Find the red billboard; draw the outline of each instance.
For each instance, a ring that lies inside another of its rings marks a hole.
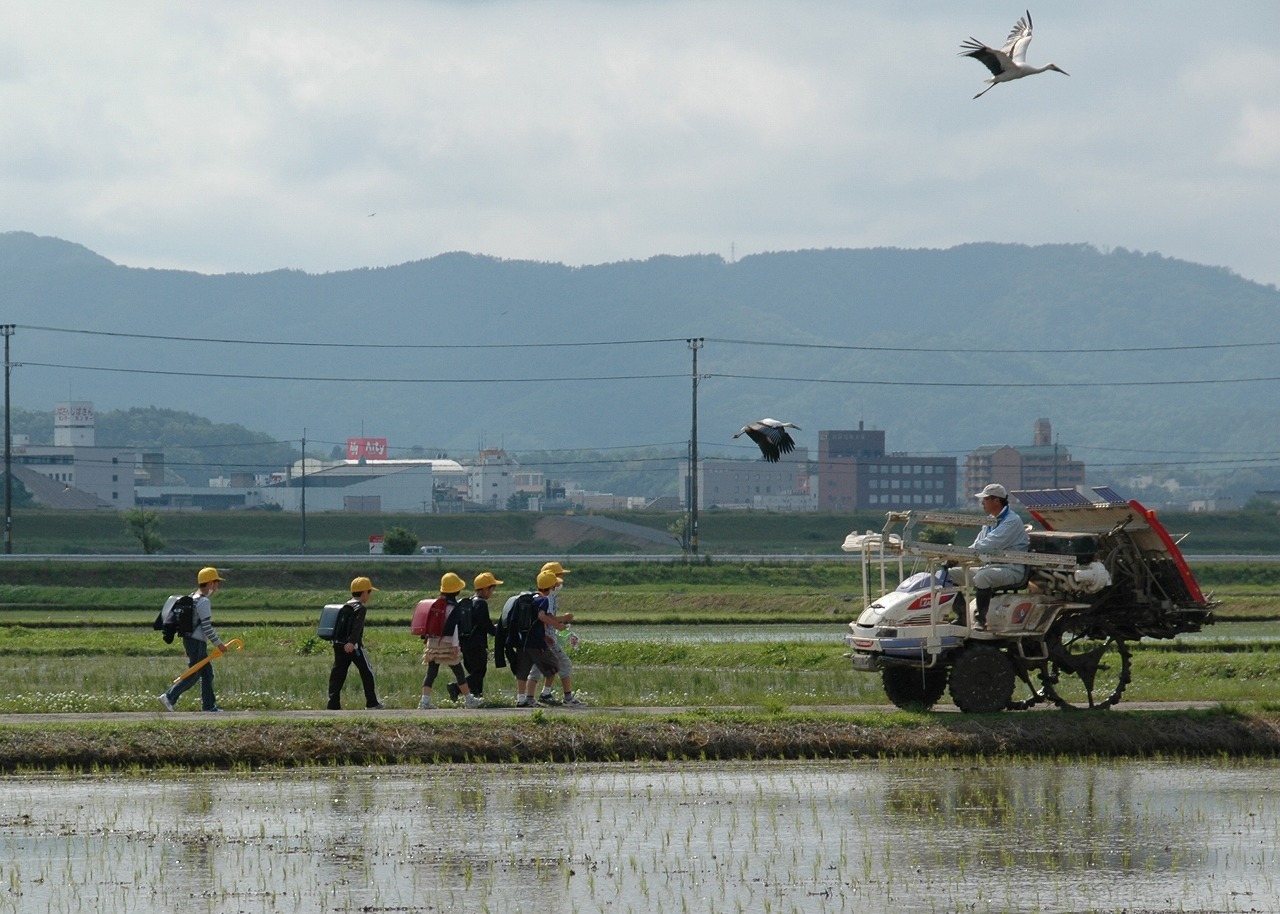
[[[386,460],[388,455],[387,439],[383,438],[348,438],[347,443],[347,460]]]

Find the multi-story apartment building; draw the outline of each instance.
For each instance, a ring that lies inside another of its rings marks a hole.
[[[968,492],[977,492],[990,483],[999,483],[1011,490],[1057,488],[1075,488],[1086,484],[1085,464],[1081,461],[1072,460],[1069,450],[1053,441],[1052,428],[1049,418],[1040,418],[1035,421],[1033,444],[1020,446],[1002,445],[990,445],[979,448],[967,455],[965,465],[965,487]]]
[[[819,452],[817,464],[817,499],[819,510],[836,512],[898,508],[939,508],[955,504],[957,465],[955,457],[925,456],[885,452],[885,431],[865,429],[860,422],[857,430],[828,430],[819,432]]]

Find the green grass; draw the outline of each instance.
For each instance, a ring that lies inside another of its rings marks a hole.
[[[840,626],[833,626],[831,642],[787,641],[783,629],[777,642],[671,642],[656,628],[652,639],[631,641],[585,640],[575,654],[575,684],[596,704],[611,706],[743,706],[775,709],[885,703],[878,676],[852,672],[844,655]],[[165,645],[156,632],[97,628],[34,628],[13,625],[0,627],[0,679],[9,685],[0,699],[0,712],[155,711],[155,698],[187,665],[179,645]],[[224,638],[241,637],[246,649],[215,661],[220,705],[237,710],[284,710],[323,708],[331,647],[315,639],[312,625],[229,626],[218,624]],[[1204,700],[1255,702],[1274,700],[1274,682],[1280,678],[1280,650],[1184,650],[1157,643],[1134,646],[1133,682],[1125,696],[1128,701]],[[415,707],[423,672],[420,641],[405,630],[371,629],[366,641],[384,699],[390,707]],[[509,703],[514,681],[506,669],[490,669],[487,692],[495,703]],[[348,703],[359,703],[354,676],[348,687]]]
[[[369,537],[400,525],[415,534],[420,542],[443,545],[453,554],[527,554],[563,557],[565,552],[537,539],[534,527],[540,515],[524,512],[442,515],[367,515],[311,512],[306,519],[307,553],[366,556]],[[699,540],[703,553],[743,553],[770,552],[837,555],[848,532],[882,529],[885,519],[884,512],[787,514],[712,510],[699,513]],[[296,554],[302,553],[302,516],[277,511],[164,513],[159,524],[167,555]],[[137,541],[126,532],[121,515],[111,512],[66,512],[26,509],[14,511],[12,537],[14,552],[28,554],[135,554],[141,551]],[[1209,513],[1161,513],[1161,520],[1174,535],[1189,534],[1181,547],[1189,553],[1280,553],[1280,515],[1274,512],[1238,511]],[[605,515],[665,532],[681,516],[673,513],[625,512]],[[618,544],[602,541],[568,550],[577,554],[615,552]],[[1268,580],[1276,581],[1274,569],[1265,573]]]
[[[708,566],[579,565],[561,596],[561,611],[574,613],[582,626],[652,625],[652,637],[626,641],[586,638],[576,657],[575,683],[597,704],[612,706],[744,706],[771,709],[885,703],[878,676],[854,673],[843,656],[845,627],[861,610],[861,585],[851,564],[753,565],[726,563]],[[175,567],[102,562],[64,567],[46,561],[5,565],[0,590],[0,680],[7,684],[0,711],[154,711],[155,697],[186,665],[180,646],[167,644],[149,627],[166,595],[186,589],[173,586]],[[242,637],[246,649],[216,662],[219,702],[233,709],[276,710],[322,708],[331,647],[313,637],[319,606],[343,599],[349,567],[259,562],[227,570],[228,585],[215,596],[215,621],[223,638]],[[1280,671],[1280,652],[1250,643],[1196,647],[1150,643],[1135,645],[1134,676],[1126,700],[1208,700],[1254,702],[1269,700]],[[413,604],[436,591],[439,569],[404,563],[379,566],[366,640],[388,705],[414,707],[421,681],[420,642],[406,631]],[[1280,590],[1269,584],[1245,583],[1217,587],[1223,619],[1280,620]],[[778,639],[766,642],[695,642],[663,638],[665,624],[778,626]],[[830,625],[831,641],[787,641],[788,624]],[[494,601],[496,607],[532,565],[493,569],[508,582]],[[495,700],[509,696],[513,680],[505,669],[488,673]],[[348,700],[355,701],[354,678]]]

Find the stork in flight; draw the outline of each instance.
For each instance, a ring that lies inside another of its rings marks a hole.
[[[779,462],[781,454],[788,453],[794,450],[795,442],[786,430],[790,427],[800,431],[800,427],[790,422],[783,422],[770,418],[765,418],[745,426],[736,434],[731,437],[735,439],[745,434],[758,445],[765,460],[771,462]]]
[[[961,56],[969,56],[981,62],[991,71],[992,76],[984,81],[991,85],[973,97],[977,99],[997,84],[1052,70],[1067,75],[1066,71],[1052,63],[1039,67],[1032,66],[1025,63],[1026,52],[1032,38],[1032,18],[1028,10],[1023,18],[1019,19],[1011,31],[1003,48],[996,50],[971,37],[961,45]]]

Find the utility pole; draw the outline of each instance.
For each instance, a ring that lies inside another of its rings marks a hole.
[[[704,338],[691,338],[686,341],[692,353],[692,425],[689,452],[689,520],[687,533],[690,554],[696,556],[698,552],[698,504],[699,498],[697,474],[698,470],[698,418],[697,414],[698,400],[698,351],[704,346]]]
[[[306,518],[306,430],[304,427],[301,443],[301,552],[305,556],[307,549]]]
[[[15,324],[0,325],[0,333],[4,338],[4,463],[5,481],[4,504],[4,554],[12,554],[12,464],[10,410],[10,337],[14,334]]]

